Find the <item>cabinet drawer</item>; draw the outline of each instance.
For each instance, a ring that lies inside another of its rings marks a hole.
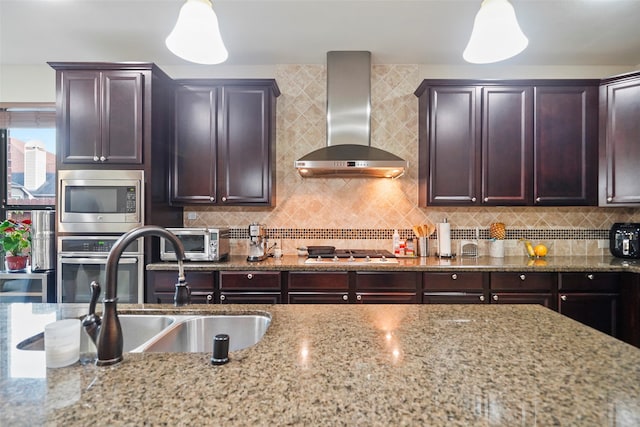
[[[432,292],[432,293],[423,293],[423,303],[428,304],[481,304],[485,303],[485,298],[484,294],[480,293],[454,292]]]
[[[290,272],[288,280],[288,290],[343,290],[347,291],[349,288],[349,280],[347,272],[329,272],[325,273],[311,272]]]
[[[264,293],[256,292],[223,292],[220,296],[220,303],[223,304],[278,304],[282,302],[281,293],[269,292]]]
[[[594,291],[615,292],[619,290],[621,277],[619,273],[594,273],[587,272],[583,273],[560,273],[559,290],[566,291],[582,291],[587,292]]]
[[[363,304],[416,304],[420,303],[420,297],[417,293],[403,292],[383,293],[378,292],[374,293],[356,293],[356,302]]]
[[[248,290],[252,289],[259,290],[281,290],[281,277],[280,272],[259,272],[239,271],[229,272],[221,271],[219,276],[220,286],[220,290]]]
[[[483,280],[484,274],[477,272],[456,272],[454,273],[424,273],[423,278],[423,289],[426,291],[436,290],[451,291],[474,290],[483,290]]]
[[[390,272],[386,273],[368,272],[356,272],[356,288],[359,290],[411,290],[415,291],[418,286],[419,273],[415,272]]]
[[[555,309],[551,293],[491,293],[491,304],[537,304],[542,305],[548,308]]]
[[[173,295],[178,278],[178,271],[163,272],[159,271],[149,271],[147,289],[157,292],[169,292]],[[214,276],[213,272],[193,272],[187,271],[185,274],[186,280],[192,292],[196,291],[207,292],[213,292],[214,288]]]
[[[293,292],[288,294],[288,304],[345,304],[349,303],[348,293],[344,292]]]
[[[509,290],[513,291],[524,290],[552,290],[556,281],[556,274],[552,273],[508,273],[491,273],[491,281],[490,285],[492,290]]]

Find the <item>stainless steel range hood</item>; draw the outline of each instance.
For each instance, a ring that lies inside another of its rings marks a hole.
[[[370,145],[371,131],[371,53],[367,51],[332,51],[327,53],[327,145],[304,156],[295,162],[295,166],[302,177],[382,177],[395,178],[402,175],[409,164],[400,157]]]

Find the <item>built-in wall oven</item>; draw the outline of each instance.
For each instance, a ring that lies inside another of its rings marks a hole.
[[[103,299],[105,290],[105,272],[108,253],[120,236],[90,236],[71,235],[58,237],[57,284],[57,303],[73,302],[88,303],[90,299],[90,282],[95,281],[101,284],[102,289],[100,301]],[[144,267],[143,238],[139,238],[127,247],[120,258],[117,275],[118,283],[117,295],[119,303],[144,303]]]
[[[142,170],[58,170],[58,192],[59,196],[58,223],[58,233],[123,233],[144,224],[144,178]]]

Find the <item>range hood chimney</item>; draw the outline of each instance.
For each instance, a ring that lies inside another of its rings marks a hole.
[[[371,53],[367,51],[332,51],[327,53],[327,145],[304,156],[295,162],[295,166],[302,177],[380,177],[395,178],[401,176],[409,164],[395,154],[370,146],[371,132]]]

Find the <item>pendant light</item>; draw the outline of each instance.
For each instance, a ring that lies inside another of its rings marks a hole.
[[[181,9],[175,26],[165,41],[167,48],[177,56],[191,62],[202,64],[216,64],[226,61],[228,53],[224,45],[219,29],[217,17],[209,0],[187,0]]]
[[[518,23],[513,6],[506,0],[483,0],[475,19],[471,36],[467,46],[462,56],[467,62],[481,64],[497,62],[513,57],[523,51],[528,46],[528,40],[522,31]]]

